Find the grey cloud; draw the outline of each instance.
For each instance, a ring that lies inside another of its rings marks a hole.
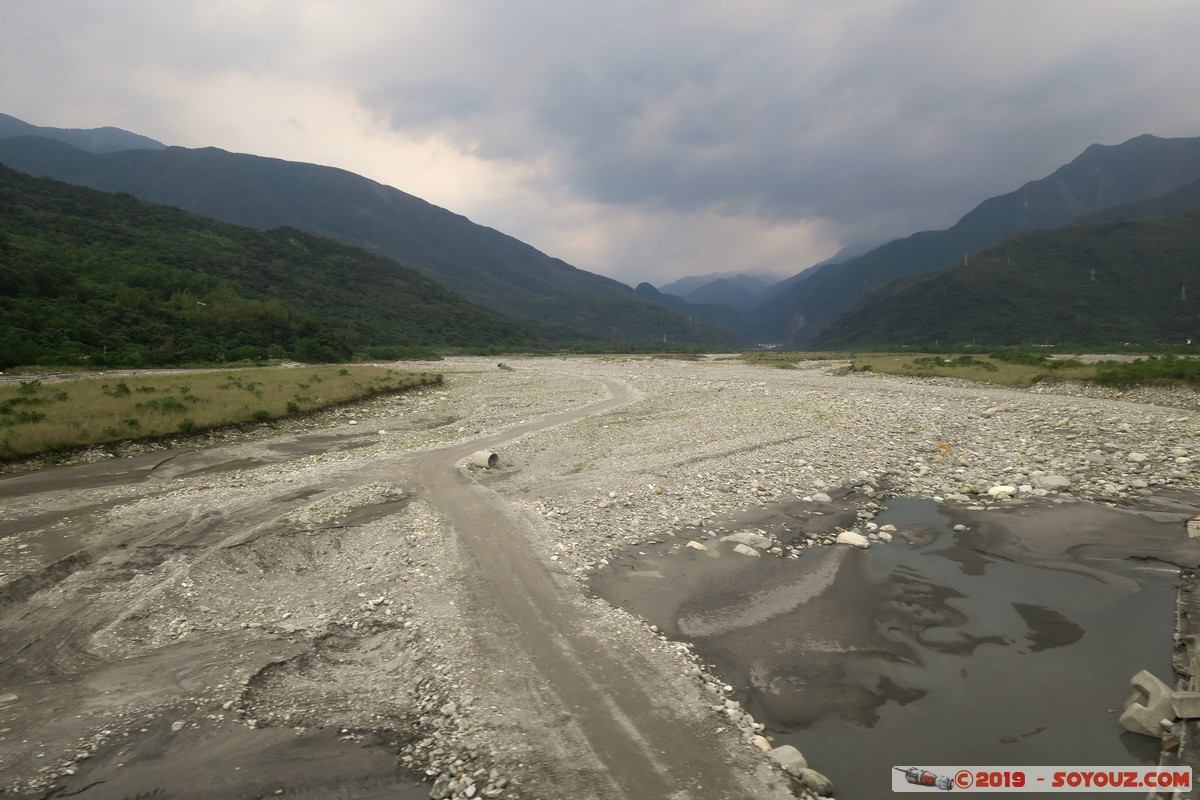
[[[1120,141],[1172,118],[1200,126],[1200,113],[1175,103],[1170,93],[1145,92],[1145,86],[1186,87],[1190,47],[1186,24],[1158,25],[1161,41],[1129,43],[1115,37],[1127,29],[1104,21],[1104,15],[1124,13],[1118,3],[1054,3],[1001,8],[999,4],[879,2],[849,14],[842,3],[781,4],[696,12],[691,5],[640,7],[590,4],[583,19],[538,21],[540,4],[472,5],[478,17],[448,44],[453,63],[431,63],[434,75],[453,74],[459,85],[431,96],[416,89],[368,94],[401,125],[415,115],[458,136],[483,158],[550,158],[557,170],[550,180],[565,181],[577,195],[604,203],[686,211],[719,207],[776,220],[815,216],[837,221],[849,237],[899,234],[918,227],[948,224],[984,197],[1045,173],[1094,141]],[[1180,23],[1195,23],[1198,12],[1177,4],[1163,4]]]

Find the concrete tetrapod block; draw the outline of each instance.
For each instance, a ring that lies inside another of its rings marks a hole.
[[[481,450],[473,453],[469,460],[472,465],[481,468],[488,469],[495,468],[499,462],[498,454],[494,451],[490,450]]]
[[[1126,701],[1118,722],[1128,731],[1161,739],[1163,731],[1161,722],[1164,718],[1173,719],[1175,714],[1172,698],[1173,690],[1147,670],[1141,670],[1129,681],[1135,689]]]

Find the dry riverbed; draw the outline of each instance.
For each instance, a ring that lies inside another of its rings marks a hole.
[[[442,363],[445,386],[377,400],[260,431],[164,443],[131,456],[5,476],[0,490],[0,787],[17,797],[231,796],[392,797],[633,797],[630,787],[615,779],[605,732],[587,724],[601,709],[562,706],[563,692],[539,677],[538,657],[515,645],[504,617],[485,607],[492,565],[455,530],[419,475],[438,477],[428,459],[444,448],[512,430],[520,438],[499,443],[501,468],[469,473],[520,533],[522,556],[549,574],[572,632],[567,648],[598,642],[633,664],[650,726],[668,717],[693,732],[695,742],[650,754],[647,781],[660,772],[677,797],[785,797],[821,789],[818,776],[802,773],[807,790],[762,752],[761,726],[743,711],[726,684],[700,669],[690,649],[590,594],[585,579],[644,544],[672,550],[744,546],[766,558],[798,556],[854,527],[871,546],[885,546],[870,520],[889,494],[929,497],[967,509],[1075,502],[1127,505],[1196,489],[1199,422],[1186,407],[825,373],[820,367],[780,371],[728,361],[537,359],[510,361],[512,372],[480,358]],[[786,502],[821,507],[857,487],[836,521],[783,535],[789,519],[768,520]],[[727,793],[684,780],[673,765],[713,753],[716,772],[732,775]],[[765,542],[718,542],[748,512],[758,513]],[[613,398],[617,386],[624,401],[541,429],[538,419]],[[1175,392],[1161,401],[1187,405],[1191,396]]]

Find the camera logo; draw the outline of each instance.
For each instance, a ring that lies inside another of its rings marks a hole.
[[[894,766],[894,770],[903,774],[907,783],[915,785],[949,791],[955,787],[955,779],[947,776],[940,776],[930,771],[915,767],[903,768]]]

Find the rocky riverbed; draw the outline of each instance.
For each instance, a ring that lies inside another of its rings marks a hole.
[[[967,508],[1005,508],[1031,499],[1122,505],[1196,487],[1197,423],[1190,392],[1148,398],[1167,405],[827,373],[828,364],[793,370],[752,367],[733,360],[510,359],[507,371],[484,359],[453,359],[442,365],[447,384],[248,433],[184,440],[96,456],[73,468],[12,474],[0,483],[0,634],[13,645],[0,659],[0,782],[15,796],[41,797],[51,786],[86,797],[117,797],[162,789],[191,798],[179,777],[254,730],[257,744],[275,753],[206,779],[241,791],[371,798],[426,778],[432,783],[413,797],[550,797],[567,785],[580,797],[603,796],[603,767],[549,696],[540,708],[513,705],[511,681],[530,665],[488,662],[468,609],[473,572],[446,521],[418,492],[410,467],[413,455],[473,439],[609,396],[602,379],[626,386],[631,399],[619,408],[529,433],[501,449],[501,467],[471,474],[526,523],[530,556],[544,563],[596,638],[645,660],[644,686],[713,737],[765,796],[822,791],[821,778],[792,763],[795,781],[764,754],[763,726],[744,712],[723,680],[701,670],[691,649],[589,594],[585,580],[616,557],[649,542],[670,549],[742,546],[747,558],[794,558],[838,540],[878,547],[891,535],[871,521],[888,496],[909,495]],[[830,504],[852,491],[840,512],[804,530],[772,512],[787,503]],[[150,464],[137,470],[103,469],[137,450]],[[297,760],[342,766],[296,778]],[[747,511],[761,514],[757,529],[732,522]],[[180,766],[174,775],[149,768],[152,760]],[[720,537],[736,532],[763,537],[721,543]],[[266,741],[285,730],[290,744]]]
[[[725,518],[738,511],[790,500],[820,500],[839,487],[863,486],[862,520],[880,505],[872,494],[908,495],[989,508],[1026,498],[1077,499],[1116,504],[1177,487],[1196,488],[1200,429],[1194,392],[1158,390],[1148,396],[1172,406],[1049,393],[1044,386],[1039,393],[858,375],[829,376],[817,365],[805,370],[754,369],[732,362],[700,363],[628,359],[610,364],[578,363],[575,370],[599,369],[618,375],[641,393],[641,400],[605,417],[597,417],[526,440],[506,455],[511,466],[490,480],[505,480],[560,532],[556,555],[581,574],[601,563],[616,543],[651,540],[689,528],[711,532],[704,520]],[[571,462],[565,465],[547,463],[562,454]]]

